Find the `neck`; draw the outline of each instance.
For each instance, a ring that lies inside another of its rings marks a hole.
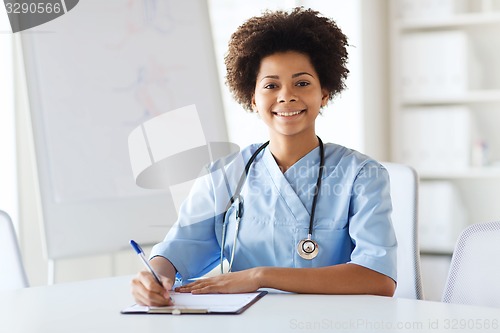
[[[313,133],[306,138],[302,137],[272,137],[270,141],[269,148],[277,163],[283,173],[312,150],[318,146],[319,142],[316,134]]]

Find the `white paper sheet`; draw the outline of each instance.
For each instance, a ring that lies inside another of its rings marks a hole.
[[[155,307],[141,306],[136,304],[120,311],[125,314],[132,313],[160,313],[171,314],[194,313],[241,313],[250,305],[266,294],[266,290],[261,292],[234,294],[208,294],[194,295],[190,293],[180,293],[174,292],[170,293],[175,305],[164,307]]]

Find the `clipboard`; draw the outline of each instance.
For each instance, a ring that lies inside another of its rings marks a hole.
[[[259,292],[234,294],[200,294],[194,295],[190,293],[183,293],[173,292],[170,294],[175,304],[174,306],[156,307],[143,306],[135,304],[120,311],[123,314],[170,314],[174,315],[187,314],[241,314],[252,305],[268,293],[267,291],[257,291]]]

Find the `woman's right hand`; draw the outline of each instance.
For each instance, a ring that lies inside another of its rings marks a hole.
[[[137,304],[149,306],[163,306],[174,305],[169,292],[172,288],[173,284],[172,280],[164,276],[159,275],[162,285],[159,284],[151,273],[147,270],[142,270],[131,280],[131,292]]]

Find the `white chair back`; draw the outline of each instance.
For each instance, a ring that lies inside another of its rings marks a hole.
[[[12,222],[8,214],[0,210],[0,286],[0,290],[8,290],[28,287],[28,282],[22,261],[17,239]]]
[[[458,239],[452,258],[448,277],[444,291],[442,301],[448,303],[456,303],[485,306],[500,307],[500,266],[498,263],[500,256],[500,222],[490,222],[488,223],[480,223],[472,225],[463,230]]]
[[[393,208],[392,220],[398,242],[397,259],[397,271],[398,279],[397,286],[394,297],[416,299],[423,299],[423,293],[420,266],[420,256],[418,242],[418,176],[414,169],[405,165],[393,163],[383,162],[383,166],[387,169],[390,179],[390,190]]]

